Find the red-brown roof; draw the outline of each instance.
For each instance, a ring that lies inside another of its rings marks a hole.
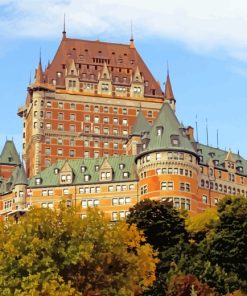
[[[79,71],[79,77],[81,81],[89,81],[96,82],[98,79],[98,75],[103,68],[105,62],[112,76],[112,83],[115,84],[126,85],[130,84],[131,78],[137,67],[138,67],[145,81],[145,96],[163,97],[163,95],[160,86],[154,78],[146,65],[134,47],[127,44],[120,44],[97,41],[91,41],[67,38],[63,38],[52,62],[47,68],[44,73],[44,78],[45,82],[51,83],[55,78],[57,87],[64,87],[64,82],[65,68],[68,64],[68,60],[73,59]],[[61,72],[61,78],[58,77],[58,72]]]

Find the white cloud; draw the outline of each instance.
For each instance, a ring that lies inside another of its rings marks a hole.
[[[121,39],[130,35],[130,19],[134,21],[134,30],[138,38],[153,36],[172,39],[184,43],[189,47],[200,52],[210,51],[216,49],[222,50],[234,57],[246,60],[244,53],[247,48],[247,35],[245,31],[247,24],[247,2],[243,0],[186,0],[151,0],[124,0],[120,1],[112,0],[42,0],[24,0],[20,1],[10,0],[0,0],[0,11],[0,24],[2,37],[12,38],[17,37],[47,38],[57,36],[62,26],[63,14],[66,13],[68,35],[84,37],[95,35],[95,38],[110,34],[116,38]]]

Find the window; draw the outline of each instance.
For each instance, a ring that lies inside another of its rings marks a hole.
[[[123,107],[122,112],[125,116],[127,114],[127,110],[128,109],[124,108]]]
[[[75,125],[70,125],[70,132],[75,132]]]
[[[109,135],[109,128],[107,127],[105,127],[103,131],[103,132],[105,135]]]
[[[205,195],[203,195],[202,198],[202,203],[207,204],[208,202],[208,197]]]
[[[84,154],[84,158],[89,158],[89,151],[85,151]]]
[[[70,139],[70,146],[74,146],[75,142],[74,139]]]
[[[157,161],[161,160],[161,153],[156,153],[156,160],[159,160]]]
[[[141,187],[141,195],[148,193],[147,192],[147,185],[145,185]]]
[[[35,182],[36,185],[40,185],[42,183],[42,179],[41,178],[37,178],[36,177]]]
[[[152,117],[153,116],[152,111],[148,111],[148,117]]]
[[[62,113],[58,113],[58,118],[59,120],[63,120],[64,118],[64,114]]]
[[[76,156],[75,155],[75,150],[70,150],[69,152],[69,156],[72,157]]]
[[[63,131],[64,129],[64,128],[63,124],[58,124],[58,130]]]
[[[85,175],[84,178],[85,183],[86,182],[90,181],[90,175]]]
[[[49,101],[47,101],[46,105],[49,109],[51,106],[51,102]]]
[[[90,122],[90,115],[85,115],[84,118],[85,123],[86,122]]]
[[[63,149],[59,148],[58,150],[57,148],[57,155],[62,156],[63,154]]]
[[[108,192],[113,192],[114,187],[111,185],[109,186],[108,187]]]
[[[70,120],[74,121],[75,119],[75,114],[70,114]]]
[[[106,105],[104,108],[104,113],[108,113],[109,111],[109,109]]]
[[[94,126],[94,132],[95,134],[99,134],[100,132],[100,128],[98,126]]]
[[[103,122],[105,123],[109,123],[109,117],[104,117]]]
[[[118,108],[116,107],[113,108],[113,113],[117,114],[118,112]]]
[[[122,132],[123,136],[127,136],[128,135],[128,131],[127,130],[123,130]]]
[[[58,103],[58,108],[61,109],[63,109],[63,103],[61,102]]]
[[[118,149],[118,143],[113,143],[113,149]]]
[[[118,118],[113,118],[113,124],[118,124]]]
[[[69,193],[69,189],[65,188],[67,189],[63,189],[63,194],[68,195]]]
[[[76,105],[73,103],[70,104],[70,109],[72,109],[72,110],[76,108]]]
[[[48,156],[52,153],[51,152],[50,148],[45,148],[45,155]]]
[[[99,152],[98,151],[94,151],[94,158],[99,158]]]
[[[94,112],[99,112],[99,106],[95,105],[94,108]]]
[[[63,144],[63,139],[62,138],[58,138],[57,141],[58,144],[61,145]]]
[[[127,119],[123,119],[122,123],[124,124],[122,125],[128,125],[128,120]]]
[[[123,172],[123,178],[125,179],[129,178],[129,172]]]
[[[157,170],[156,168],[156,173],[157,175],[161,175],[162,170],[160,169],[162,168],[158,168]]]
[[[163,132],[163,127],[157,127],[157,136],[161,136]]]
[[[99,123],[99,116],[95,116],[94,119],[94,123]]]

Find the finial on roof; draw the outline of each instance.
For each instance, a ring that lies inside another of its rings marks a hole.
[[[29,84],[31,84],[31,71],[30,71]]]
[[[63,39],[66,38],[66,27],[65,16],[65,12],[64,15],[64,19],[63,26],[63,30],[62,35],[63,33]]]
[[[43,81],[43,72],[42,68],[41,55],[41,47],[40,50],[39,63],[35,73],[35,82],[38,83],[42,83]]]
[[[134,42],[133,31],[133,24],[131,19],[131,33],[130,44],[130,48],[135,48]]]

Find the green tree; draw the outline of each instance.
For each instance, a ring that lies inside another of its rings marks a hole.
[[[134,291],[148,287],[155,279],[155,267],[157,259],[150,245],[146,243],[143,237],[134,225],[130,226],[124,222],[110,224],[101,212],[90,211],[85,219],[80,218],[73,209],[67,209],[62,206],[59,210],[41,209],[33,209],[16,224],[12,220],[7,224],[0,224],[0,295],[24,295],[46,296],[51,295],[85,295],[120,296],[134,295]]]
[[[151,244],[159,253],[159,257],[160,261],[157,267],[157,278],[154,284],[144,295],[156,295],[154,296],[164,295],[164,292],[167,288],[167,275],[170,269],[179,258],[183,248],[184,243],[187,241],[187,233],[185,229],[185,225],[184,218],[179,213],[179,212],[170,205],[164,202],[149,200],[147,199],[135,205],[130,211],[127,221],[131,225],[135,224],[139,230],[142,230],[146,238],[147,242]]]
[[[246,294],[247,292],[247,283],[246,279],[247,269],[247,200],[243,197],[235,197],[227,196],[219,203],[218,210],[219,220],[214,231],[210,232],[205,241],[205,246],[207,258],[214,264],[221,266],[227,274],[232,273],[236,274],[239,280],[239,288],[242,288]],[[230,287],[230,292],[234,290],[235,287]]]

